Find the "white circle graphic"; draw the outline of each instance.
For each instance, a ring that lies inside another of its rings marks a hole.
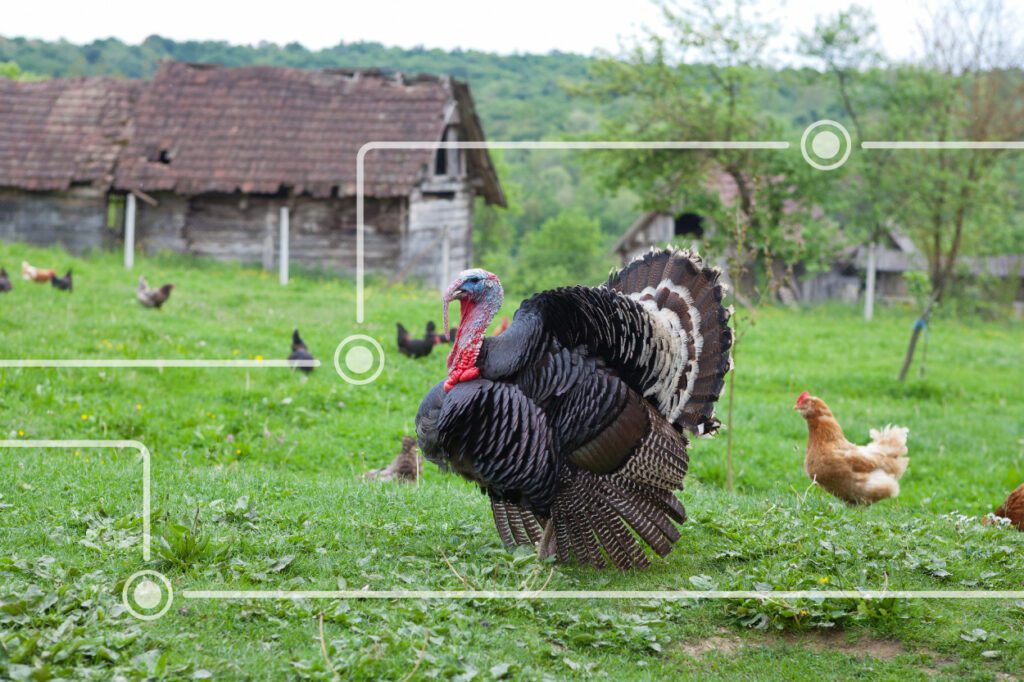
[[[162,595],[160,587],[150,579],[147,578],[138,583],[134,590],[133,594],[135,602],[144,609],[151,610],[157,607],[162,599]]]
[[[834,133],[830,131],[824,131],[815,135],[812,141],[812,151],[818,156],[824,159],[830,159],[835,157],[839,153],[840,147],[840,141],[838,136]]]
[[[383,371],[385,363],[385,355],[382,347],[378,341],[365,334],[354,334],[343,339],[336,349],[334,356],[334,365],[337,372],[346,382],[355,385],[364,385],[375,381]],[[341,362],[344,353],[344,363]],[[367,374],[370,376],[357,376]]]
[[[824,119],[815,122],[806,128],[801,138],[800,145],[801,152],[806,162],[814,168],[823,171],[830,171],[841,167],[848,159],[852,150],[852,139],[847,129],[841,124],[832,120]],[[835,158],[845,144],[845,148],[840,157],[831,163],[823,163],[812,157],[813,156],[826,161]],[[818,132],[811,139],[811,133],[822,127],[826,128]],[[807,148],[810,139],[810,150]]]
[[[351,371],[357,374],[364,374],[370,370],[373,364],[373,356],[370,350],[363,346],[354,346],[348,350],[345,356],[345,364]]]
[[[135,617],[141,620],[155,620],[163,616],[169,609],[173,601],[173,589],[170,582],[166,576],[154,570],[143,570],[131,575],[125,582],[122,591],[122,600],[126,609]],[[159,606],[159,610],[153,611]]]

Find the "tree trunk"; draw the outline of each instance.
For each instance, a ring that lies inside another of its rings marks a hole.
[[[864,307],[864,319],[868,322],[872,321],[875,295],[877,267],[877,245],[873,239],[868,245],[867,250],[866,277],[866,285]]]
[[[902,367],[899,376],[899,381],[904,382],[912,364],[917,344],[919,340],[921,333],[925,328],[929,320],[932,309],[937,299],[936,296],[941,292],[934,292],[930,298],[924,310],[916,322],[913,330]]]

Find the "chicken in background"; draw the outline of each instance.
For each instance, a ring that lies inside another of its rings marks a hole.
[[[457,327],[450,327],[447,331],[441,334],[435,334],[435,345],[438,345],[442,343],[452,343],[457,331]],[[433,325],[433,322],[428,323]]]
[[[72,271],[70,268],[64,277],[59,277],[55,275],[50,280],[53,287],[59,290],[64,291],[73,292],[73,282]]]
[[[435,323],[432,321],[428,321],[425,328],[425,334],[424,339],[434,345],[438,345],[439,341]]]
[[[437,335],[435,344],[446,343],[452,343],[454,340],[458,330],[458,327],[450,327],[447,336]],[[508,329],[510,322],[510,318],[507,316],[503,316],[500,322],[491,334],[491,336],[498,336]]]
[[[8,275],[6,269],[0,268],[0,293],[4,293],[12,291],[13,287]]]
[[[304,362],[305,363],[313,363],[315,360],[305,343],[301,337],[298,329],[294,329],[292,337],[291,353],[288,357],[288,361],[292,363]],[[310,364],[297,365],[293,364],[293,369],[298,369],[304,372],[308,375],[313,371],[314,367]]]
[[[401,451],[387,467],[366,472],[363,476],[364,480],[374,480],[383,482],[396,481],[417,482],[422,472],[422,460],[416,451],[416,439],[403,435]]]
[[[397,329],[397,342],[398,350],[403,354],[409,357],[416,358],[420,358],[428,356],[431,352],[436,342],[436,334],[431,333],[428,323],[428,330],[424,338],[420,339],[410,338],[409,334],[405,327],[400,323],[396,323]]]
[[[27,281],[32,281],[38,283],[43,283],[50,282],[56,275],[55,271],[51,269],[43,269],[32,266],[24,260],[21,265],[22,278]]]
[[[1001,506],[993,513],[997,517],[1006,518],[1010,520],[1010,525],[1016,527],[1019,531],[1024,531],[1024,484],[1020,484],[1009,496],[1002,506]]]
[[[794,407],[807,421],[809,435],[804,467],[807,474],[815,483],[833,495],[851,504],[869,505],[884,499],[898,496],[900,489],[898,481],[906,470],[909,462],[906,444],[909,429],[889,425],[882,429],[870,431],[871,442],[864,446],[855,445],[846,439],[839,424],[823,400],[804,391],[798,398]]]
[[[158,289],[154,289],[150,288],[145,277],[140,275],[136,295],[138,301],[144,306],[148,308],[160,308],[166,302],[175,286],[171,283],[165,284]]]

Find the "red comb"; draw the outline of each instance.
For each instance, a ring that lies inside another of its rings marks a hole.
[[[799,396],[796,402],[796,405],[801,405],[809,396],[809,392],[807,391],[803,391]]]

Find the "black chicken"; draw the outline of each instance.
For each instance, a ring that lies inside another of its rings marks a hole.
[[[0,268],[0,293],[4,293],[12,291],[13,287],[8,275],[6,269]]]
[[[447,327],[447,333],[443,329],[441,334],[436,335],[435,345],[443,343],[449,344],[453,342],[457,332],[457,326],[455,327]]]
[[[428,322],[426,327],[425,336],[421,339],[411,338],[405,327],[400,323],[396,323],[397,329],[397,342],[398,350],[403,354],[409,357],[416,358],[420,358],[428,356],[437,342],[436,327],[433,322]]]
[[[298,369],[308,374],[313,372],[315,360],[299,333],[299,329],[294,329],[292,337],[292,351],[287,360],[292,364],[293,369]]]
[[[73,280],[72,271],[70,268],[64,277],[59,277],[55,275],[51,280],[52,286],[57,289],[63,291],[73,292]]]
[[[649,566],[645,545],[665,557],[680,534],[674,523],[685,522],[685,510],[673,491],[681,489],[688,466],[686,431],[699,435],[713,434],[720,426],[713,411],[731,364],[732,337],[718,272],[703,265],[699,257],[684,251],[662,250],[649,252],[597,287],[574,286],[543,292],[523,302],[505,333],[487,338],[485,331],[503,302],[503,291],[497,276],[479,269],[463,271],[444,295],[446,328],[448,302],[460,300],[463,319],[448,362],[448,379],[430,389],[417,414],[417,435],[426,458],[480,485],[489,496],[498,533],[507,545],[539,543],[541,555],[603,567],[608,559],[621,570]]]

